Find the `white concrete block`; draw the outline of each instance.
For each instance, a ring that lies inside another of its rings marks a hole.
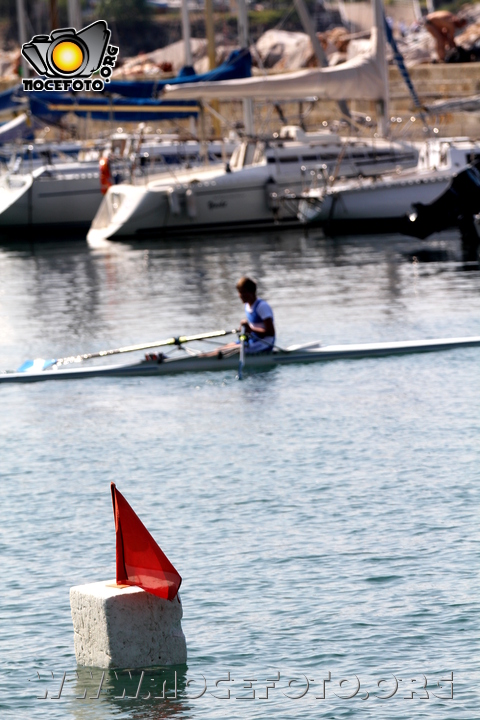
[[[146,667],[154,665],[174,665],[187,663],[186,641],[181,625],[183,611],[179,595],[173,601],[163,600],[137,587],[114,588],[115,580],[71,587],[70,600],[74,632],[74,644],[77,663],[84,666],[125,668]]]

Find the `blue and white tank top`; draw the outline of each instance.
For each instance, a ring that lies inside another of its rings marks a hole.
[[[245,311],[246,317],[249,323],[264,328],[266,319],[271,318],[273,323],[273,312],[271,306],[264,300],[257,298],[252,307],[247,302],[245,305]],[[268,344],[273,344],[274,336],[263,336],[261,339],[268,342]],[[260,337],[255,332],[251,332],[251,339],[260,339]]]

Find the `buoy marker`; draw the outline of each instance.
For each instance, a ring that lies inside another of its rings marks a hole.
[[[123,496],[112,482],[111,488],[116,534],[116,579],[76,586],[70,589],[70,600],[74,632],[74,644],[77,663],[84,666],[105,668],[148,667],[155,665],[177,665],[186,663],[187,656],[186,641],[181,625],[183,610],[178,591],[182,578]]]

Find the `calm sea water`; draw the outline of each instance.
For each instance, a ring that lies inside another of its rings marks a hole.
[[[0,387],[0,468],[2,588],[0,608],[1,718],[105,719],[112,718],[366,718],[470,720],[479,714],[479,559],[480,447],[478,440],[480,396],[479,350],[472,348],[436,354],[287,367],[249,375],[240,383],[230,372],[143,379],[104,379]],[[480,335],[480,272],[459,262],[456,237],[445,235],[428,246],[443,253],[433,262],[411,261],[423,244],[393,237],[330,240],[301,232],[117,246],[94,252],[84,242],[0,248],[0,368],[16,369],[26,358],[59,356],[235,326],[243,314],[234,286],[241,273],[253,274],[274,309],[280,346],[317,339],[327,343]],[[182,575],[183,624],[188,646],[188,667],[177,671],[177,699],[157,699],[164,678],[172,696],[175,676],[158,669],[148,672],[135,700],[141,672],[106,674],[97,699],[102,671],[76,669],[69,601],[69,586],[115,577],[115,539],[109,483],[117,484]]]

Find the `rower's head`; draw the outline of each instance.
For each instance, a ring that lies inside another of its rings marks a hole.
[[[251,305],[255,302],[256,298],[256,291],[257,287],[255,282],[251,278],[244,276],[236,283],[236,288],[243,303],[247,303]]]

